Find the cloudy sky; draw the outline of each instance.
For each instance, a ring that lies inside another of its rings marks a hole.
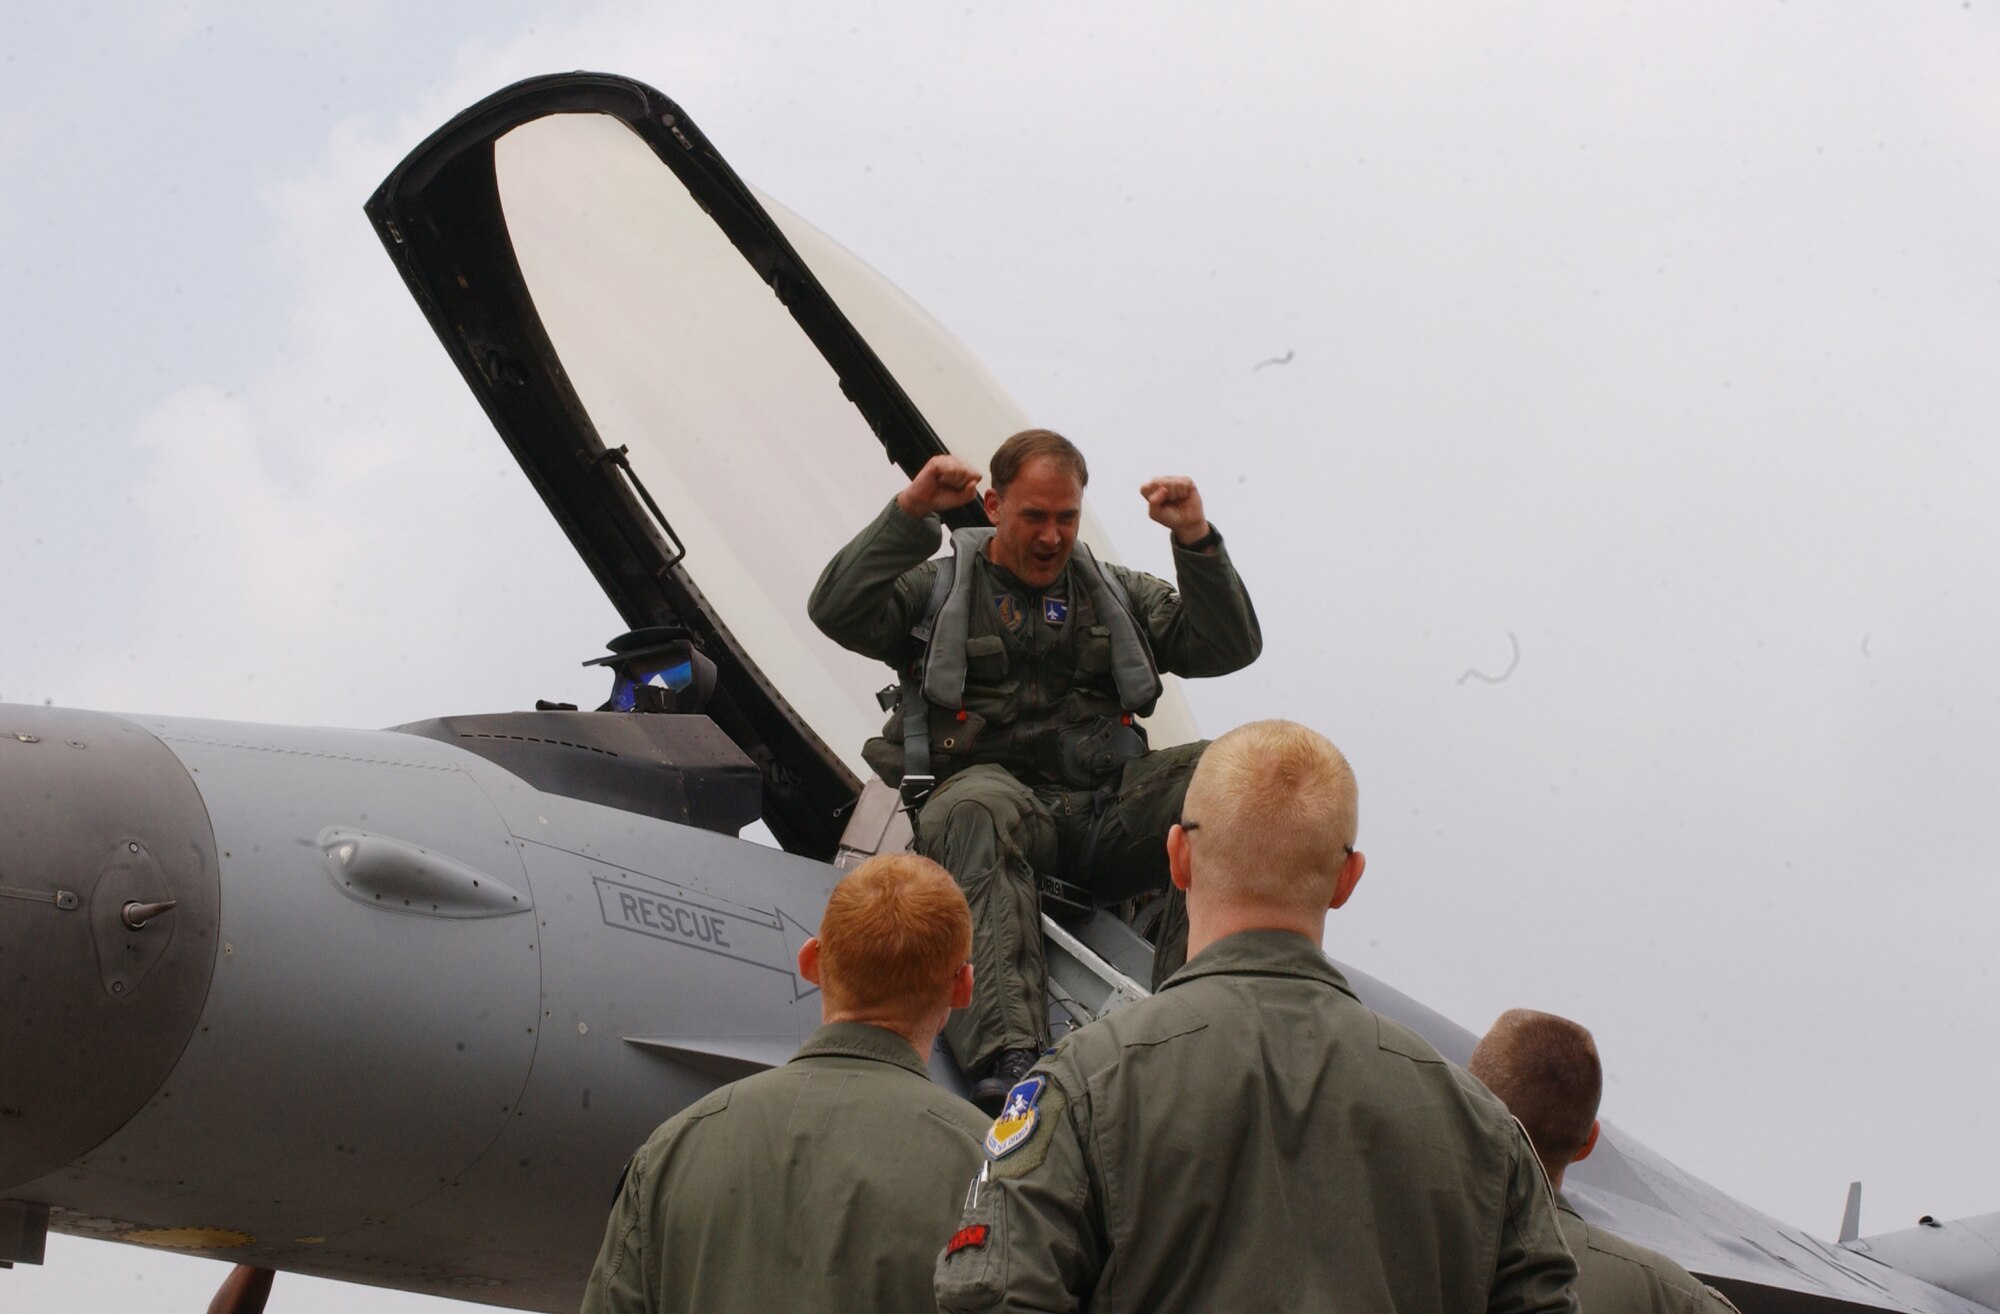
[[[23,10],[0,57],[0,562],[0,701],[359,727],[599,693],[577,664],[622,627],[497,441],[404,291],[359,208],[392,164],[448,115],[521,75],[585,66],[641,77],[680,101],[740,172],[873,263],[968,342],[1035,419],[1070,432],[1092,455],[1093,500],[1131,563],[1164,571],[1168,552],[1132,488],[1167,469],[1197,476],[1265,619],[1266,657],[1246,673],[1189,690],[1204,730],[1285,714],[1333,734],[1361,773],[1369,880],[1330,930],[1330,948],[1477,1030],[1516,1003],[1569,1014],[1595,1028],[1611,1074],[1604,1112],[1628,1133],[1759,1209],[1831,1237],[1849,1179],[1865,1181],[1864,1232],[2000,1209],[1995,849],[2000,441],[2000,15],[1991,1],[1233,5],[1022,3],[963,12],[933,5],[269,5],[214,1]],[[0,1274],[10,1308],[201,1308],[223,1272],[210,1261],[51,1238],[48,1267]],[[281,1277],[273,1309],[445,1309],[445,1304]]]

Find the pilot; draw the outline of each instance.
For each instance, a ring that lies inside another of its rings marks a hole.
[[[1469,1063],[1470,1071],[1509,1107],[1530,1135],[1554,1191],[1562,1234],[1579,1267],[1578,1294],[1584,1308],[1594,1314],[1735,1314],[1735,1307],[1722,1294],[1700,1282],[1675,1261],[1586,1223],[1560,1193],[1567,1166],[1590,1155],[1601,1131],[1596,1116],[1602,1090],[1602,1070],[1591,1032],[1571,1020],[1545,1013],[1516,1008],[1503,1013],[1477,1045]]]
[[[946,1038],[961,1068],[977,1077],[973,1097],[991,1110],[1048,1043],[1038,885],[1083,908],[1168,889],[1162,844],[1203,744],[1149,751],[1139,717],[1153,710],[1163,670],[1187,676],[1223,675],[1248,665],[1262,650],[1257,617],[1191,478],[1155,478],[1141,487],[1151,518],[1171,531],[1178,588],[1150,575],[1097,561],[1076,537],[1088,467],[1076,446],[1050,430],[1029,430],[1010,437],[995,452],[983,505],[993,528],[956,532],[951,556],[929,561],[939,542],[940,514],[979,498],[979,474],[954,456],[936,456],[825,568],[810,598],[809,615],[824,633],[855,652],[885,661],[903,674],[899,706],[863,756],[890,784],[898,784],[916,822],[916,848],[951,871],[966,891],[974,919],[976,988],[972,1006],[947,1023]],[[1169,890],[1155,934],[1157,980],[1184,959],[1185,914]]]
[[[719,1088],[662,1125],[635,1155],[619,1193],[581,1308],[588,1314],[688,1311],[758,1314],[790,1309],[934,1312],[930,1270],[980,1161],[986,1120],[972,1105],[932,1084],[925,1064],[948,1012],[966,1005],[972,990],[970,917],[963,895],[946,872],[915,854],[871,858],[834,887],[816,936],[797,955],[800,975],[821,986],[822,1025],[789,1063]]]
[[[1365,1009],[1320,949],[1327,913],[1348,901],[1365,868],[1356,840],[1357,787],[1345,757],[1319,733],[1287,721],[1244,725],[1210,744],[1186,793],[1186,814],[1166,840],[1173,883],[1186,892],[1190,960],[1154,995],[1068,1034],[1010,1094],[986,1141],[989,1158],[936,1265],[939,1308],[950,1311],[1097,1309],[1176,1311],[1318,1309],[1370,1314],[1574,1314],[1574,1264],[1561,1239],[1549,1190],[1527,1138],[1499,1101],[1410,1030]]]

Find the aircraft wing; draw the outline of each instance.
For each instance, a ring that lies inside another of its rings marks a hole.
[[[710,714],[764,770],[766,823],[788,850],[831,858],[864,773],[858,749],[883,719],[871,693],[893,678],[883,665],[841,650],[807,620],[805,600],[821,568],[931,456],[948,450],[982,468],[999,441],[1030,423],[978,362],[912,301],[828,238],[743,183],[678,105],[643,84],[604,74],[568,74],[522,81],[471,108],[426,140],[383,183],[366,208],[409,287],[501,435],[628,624],[688,626],[720,670]],[[1171,686],[1149,726],[1160,747],[1194,737],[1183,697]],[[1087,506],[1082,535],[1102,558],[1117,559]]]

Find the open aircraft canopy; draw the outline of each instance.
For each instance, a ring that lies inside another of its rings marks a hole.
[[[390,174],[366,207],[393,260],[495,426],[629,626],[685,625],[720,670],[710,714],[761,766],[767,824],[788,850],[831,856],[858,788],[859,746],[882,720],[871,693],[889,680],[883,666],[841,650],[809,623],[804,602],[822,566],[931,456],[948,450],[983,468],[999,441],[1029,423],[979,363],[921,308],[827,237],[744,184],[682,110],[657,91],[626,78],[580,73],[530,79],[491,96],[435,132]],[[1171,687],[1150,724],[1156,746],[1193,737],[1184,699]],[[1102,557],[1116,559],[1087,509],[1082,535]],[[984,522],[975,504],[958,523]]]

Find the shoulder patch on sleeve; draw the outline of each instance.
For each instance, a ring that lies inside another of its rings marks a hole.
[[[986,1150],[993,1159],[1002,1159],[1020,1147],[1034,1132],[1040,1121],[1039,1103],[1048,1085],[1048,1076],[1037,1073],[1023,1079],[1010,1090],[999,1113],[985,1139]]]
[[[1046,1158],[1052,1138],[1066,1107],[1066,1096],[1046,1072],[1037,1072],[1013,1087],[985,1140],[993,1178],[1021,1177],[1039,1167]]]

